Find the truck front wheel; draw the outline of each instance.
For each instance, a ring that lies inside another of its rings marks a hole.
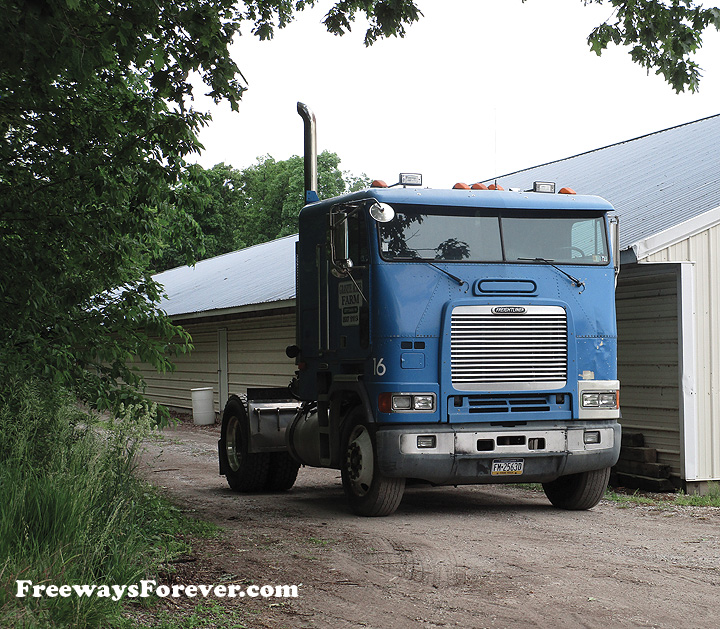
[[[547,497],[553,505],[559,508],[570,510],[586,510],[596,506],[603,496],[608,484],[611,468],[602,469],[562,476],[554,481],[542,484]]]
[[[224,474],[231,489],[238,492],[251,492],[264,490],[268,482],[270,457],[268,453],[249,453],[248,449],[249,433],[249,426],[245,404],[239,397],[233,395],[229,399],[224,410],[221,429],[221,438],[219,444],[220,470]]]
[[[364,416],[364,410],[359,407],[351,412],[348,419],[344,442],[345,446],[341,471],[343,487],[351,508],[356,514],[364,516],[386,516],[394,513],[401,502],[405,486],[405,478],[391,478],[383,476],[378,469],[375,436],[369,429]]]

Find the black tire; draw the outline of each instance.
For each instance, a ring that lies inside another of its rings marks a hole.
[[[248,453],[249,431],[249,424],[245,404],[238,396],[233,395],[229,399],[224,410],[221,429],[221,436],[219,448],[220,468],[223,472],[231,489],[238,492],[252,492],[264,490],[268,482],[270,457],[267,453]]]
[[[300,464],[295,460],[286,452],[275,452],[270,454],[269,468],[268,477],[266,482],[265,489],[269,491],[285,491],[290,489],[294,484],[298,474]]]
[[[570,510],[586,510],[596,506],[603,496],[608,485],[611,467],[602,469],[564,476],[548,483],[543,483],[543,488],[547,497],[553,505],[559,508]]]
[[[349,414],[343,440],[344,448],[341,471],[343,487],[351,508],[357,514],[363,516],[386,516],[394,513],[401,502],[405,486],[405,478],[391,478],[381,475],[378,470],[376,442],[374,432],[369,429],[362,407],[356,407]]]

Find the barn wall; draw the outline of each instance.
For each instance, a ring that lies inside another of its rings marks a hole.
[[[191,333],[194,347],[192,353],[173,358],[176,368],[174,372],[158,373],[148,365],[142,363],[139,367],[147,383],[146,394],[151,400],[172,408],[183,409],[191,409],[191,389],[212,386],[217,394],[218,372],[218,359],[217,334],[215,326],[198,324],[186,326],[187,331]]]
[[[697,421],[697,480],[720,480],[720,225],[715,225],[647,256],[642,262],[694,262],[694,302],[696,343],[693,349],[695,358]]]
[[[618,335],[618,375],[621,385],[622,430],[643,433],[646,446],[657,449],[659,463],[671,466],[672,475],[682,477],[682,439],[680,421],[680,408],[678,324],[678,276],[676,268],[662,265],[638,265],[621,269],[616,295]]]
[[[294,361],[285,356],[285,347],[295,342],[295,314],[284,314],[253,317],[207,323],[203,322],[187,322],[182,325],[191,335],[194,348],[190,354],[175,358],[176,369],[173,373],[159,374],[145,365],[140,366],[148,386],[146,392],[150,399],[175,409],[192,410],[191,388],[213,387],[215,411],[219,413],[224,403],[220,396],[226,378],[229,393],[245,393],[247,387],[266,386],[287,386],[295,371]],[[223,375],[225,364],[220,344],[227,338],[227,373]]]

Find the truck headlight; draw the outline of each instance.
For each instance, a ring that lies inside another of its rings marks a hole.
[[[434,396],[430,395],[415,395],[413,397],[414,409],[417,410],[431,411],[434,410]]]
[[[618,391],[600,392],[596,392],[583,392],[582,397],[582,406],[585,408],[615,409],[619,407],[619,399]]]
[[[408,395],[392,395],[392,411],[403,411],[412,410],[413,406],[413,401],[412,396]]]
[[[391,393],[381,393],[378,398],[378,409],[382,412],[387,413],[420,412],[434,412],[436,407],[434,394]]]

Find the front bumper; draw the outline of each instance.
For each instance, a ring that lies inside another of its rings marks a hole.
[[[612,421],[568,422],[533,422],[532,426],[489,426],[485,424],[455,425],[441,424],[394,427],[382,426],[377,429],[376,436],[380,472],[389,477],[415,478],[440,485],[532,482],[549,482],[561,476],[610,467],[616,463],[619,456],[621,441],[621,428],[619,423]],[[493,461],[508,460],[522,460],[522,474],[493,473]],[[435,435],[435,448],[418,448],[418,436]],[[600,443],[587,443],[586,433],[598,433]]]

